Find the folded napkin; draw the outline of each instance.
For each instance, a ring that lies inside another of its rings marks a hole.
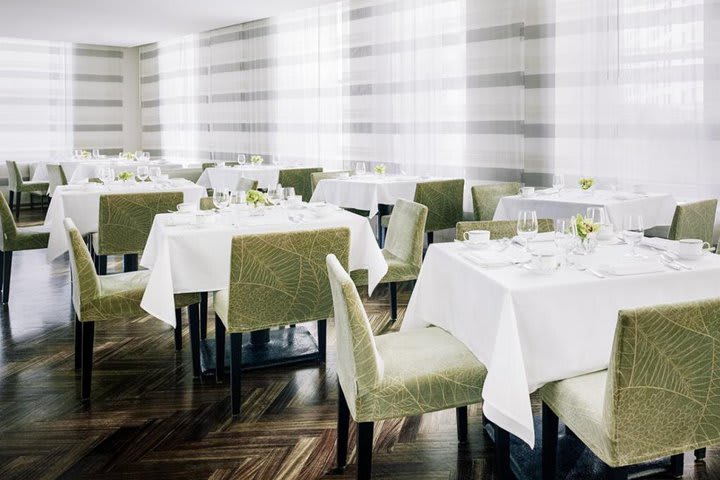
[[[663,265],[656,261],[642,261],[638,262],[627,262],[600,266],[600,269],[612,275],[622,276],[646,274],[665,271]]]

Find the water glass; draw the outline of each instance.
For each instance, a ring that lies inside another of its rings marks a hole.
[[[574,218],[563,218],[555,220],[554,243],[563,254],[563,260],[566,265],[568,262],[568,256],[575,246],[576,240],[576,224]]]
[[[355,167],[355,171],[357,175],[364,175],[366,172],[366,166],[364,162],[357,162]]]
[[[244,154],[238,154],[237,159],[238,163],[240,166],[244,166],[246,163],[246,155]]]
[[[538,234],[538,224],[536,211],[532,210],[524,210],[519,212],[517,224],[517,233],[524,242],[526,250],[527,250],[529,242]]]
[[[75,159],[79,159],[81,157],[82,151],[77,149],[75,150],[73,150],[73,156]]]
[[[564,176],[560,174],[557,174],[553,175],[552,185],[553,189],[557,190],[558,192],[562,190],[564,188],[565,184],[564,180]]]
[[[631,246],[631,252],[627,255],[634,257],[640,256],[636,250],[637,245],[639,244],[644,236],[644,228],[643,217],[640,215],[625,215],[623,223],[623,231],[622,235],[625,242]]]
[[[150,173],[148,167],[146,166],[139,166],[137,169],[137,175],[141,182],[145,182],[148,178]]]
[[[107,185],[115,179],[115,173],[113,168],[105,167],[104,167],[100,169],[99,173],[99,177],[103,184]]]
[[[160,179],[162,174],[161,169],[160,167],[150,167],[149,170],[149,174],[151,181],[156,182]]]
[[[135,151],[134,154],[134,158],[139,161],[143,159],[144,153],[143,151]]]
[[[230,195],[230,205],[234,206],[239,205],[245,204],[246,202],[246,192],[241,190],[242,191],[232,191]]]
[[[295,196],[295,192],[294,187],[287,187],[283,189],[283,197],[286,201],[287,200],[290,198]]]
[[[218,210],[222,210],[229,206],[230,200],[230,195],[228,190],[222,189],[215,189],[213,193],[213,203]]]
[[[593,223],[600,225],[605,225],[607,221],[607,218],[605,210],[603,207],[588,207],[586,211],[586,218]]]
[[[100,150],[98,149],[93,149],[92,152],[92,156],[94,159],[98,159],[100,156]]]

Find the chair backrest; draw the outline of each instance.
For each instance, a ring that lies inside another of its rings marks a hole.
[[[304,202],[308,202],[312,195],[313,190],[312,177],[312,173],[319,173],[323,172],[323,168],[299,168],[295,169],[288,169],[280,170],[278,182],[284,187],[293,187],[296,195],[301,195]]]
[[[98,255],[114,255],[139,253],[144,249],[156,214],[166,213],[170,210],[175,211],[178,204],[183,202],[183,192],[152,192],[150,193],[101,195],[99,207],[98,238]]]
[[[689,238],[702,240],[712,244],[718,199],[713,199],[696,202],[683,204],[676,207],[668,237],[673,240],[687,239]]]
[[[401,199],[397,199],[390,218],[384,248],[393,255],[420,268],[422,261],[425,227],[429,208],[421,204]]]
[[[244,191],[246,192],[252,190],[257,190],[259,181],[248,178],[240,177],[237,182],[236,186],[236,190],[240,191]]]
[[[383,374],[383,363],[376,346],[371,326],[356,287],[351,278],[338,260],[334,255],[328,255],[326,262],[334,307],[334,314],[336,329],[337,371],[338,379],[352,414],[355,418],[355,400],[360,393],[369,391],[381,378]]]
[[[428,214],[425,229],[426,233],[451,228],[455,228],[457,222],[463,220],[463,209],[464,179],[454,179],[452,180],[444,180],[421,182],[417,184],[415,192],[415,202],[424,205],[428,207]]]
[[[203,171],[207,169],[208,168],[213,168],[217,167],[217,163],[213,162],[206,162],[201,164],[201,167]]]
[[[213,210],[216,208],[212,197],[205,197],[200,199],[200,210]]]
[[[305,231],[244,235],[233,238],[230,272],[228,330],[232,333],[250,332],[272,327],[325,319],[332,316],[333,305],[331,292],[329,287],[325,259],[328,254],[336,254],[344,265],[348,265],[350,231],[346,227]]]
[[[468,221],[457,223],[456,230],[456,240],[464,240],[464,233],[473,230],[486,230],[490,231],[491,240],[503,238],[512,238],[517,235],[517,221]],[[554,231],[554,221],[551,219],[538,219],[538,233],[544,233]]]
[[[471,193],[473,204],[474,217],[476,221],[488,221],[493,220],[496,209],[501,197],[514,195],[518,194],[522,184],[515,182],[504,183],[488,185],[476,185],[471,187]]]
[[[624,458],[635,459],[630,463],[639,463],[648,459],[666,456],[720,443],[720,429],[717,422],[720,417],[720,370],[716,368],[718,346],[720,342],[720,298],[693,302],[649,307],[620,311],[608,371],[604,404],[604,424],[616,454]]]
[[[48,191],[51,196],[54,192],[55,187],[68,184],[67,178],[64,171],[62,165],[55,163],[47,163],[46,166],[48,174],[49,186]]]
[[[64,218],[64,226],[68,237],[71,276],[73,284],[73,306],[78,317],[83,320],[84,311],[83,306],[99,295],[100,291],[100,280],[95,270],[93,262],[86,244],[82,236],[72,220],[69,218]]]
[[[17,227],[11,210],[3,194],[0,192],[0,250],[5,251],[5,247],[7,243],[11,243],[17,234]]]
[[[343,171],[321,172],[311,173],[311,177],[312,191],[314,192],[319,182],[324,179],[331,179],[338,178],[344,175],[353,175],[353,172],[349,170],[341,170]]]
[[[14,191],[18,191],[23,184],[23,178],[19,168],[15,161],[8,160],[6,161],[8,173],[8,180],[9,190]]]

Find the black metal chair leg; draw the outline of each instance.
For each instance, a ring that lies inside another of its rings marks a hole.
[[[397,283],[392,281],[389,285],[390,292],[391,312],[391,321],[394,322],[397,320]]]
[[[188,310],[189,314],[189,329],[191,349],[192,363],[193,374],[194,378],[199,378],[201,374],[200,357],[200,351],[199,320],[199,307],[197,303],[189,306]]]
[[[225,362],[225,339],[226,329],[221,319],[215,314],[215,326],[216,348],[216,382],[222,382],[224,378]]]
[[[318,357],[321,364],[326,362],[327,328],[327,320],[326,319],[322,320],[319,320],[317,324],[318,332]]]
[[[684,455],[683,453],[671,456],[671,461],[670,474],[675,478],[679,478],[683,476],[684,464]]]
[[[174,336],[175,350],[179,352],[182,348],[182,310],[179,308],[175,308],[175,323]]]
[[[558,433],[558,417],[544,402],[542,405],[542,480],[555,480],[556,474],[557,455]]]
[[[628,471],[627,467],[616,467],[618,468],[607,467],[606,479],[611,480],[628,480]]]
[[[97,255],[96,257],[97,271],[98,275],[106,275],[107,273],[107,256],[105,255]]]
[[[510,479],[510,442],[509,433],[494,423],[495,439],[495,450],[494,454],[495,462],[495,470],[498,479]]]
[[[11,210],[11,212],[14,212],[15,200],[14,201],[15,194],[14,196],[14,191],[10,190],[9,193],[9,206]]]
[[[696,461],[700,461],[706,458],[706,448],[700,448],[702,449],[697,449],[694,451],[695,459]]]
[[[347,462],[348,439],[350,414],[346,399],[339,383],[338,384],[338,410],[337,433],[337,444],[336,448],[337,452],[337,467],[340,469],[345,469]]]
[[[466,443],[468,438],[468,411],[467,406],[464,406],[456,408],[456,414],[457,432],[458,442],[462,443]]]
[[[82,322],[82,343],[81,388],[81,396],[82,400],[86,400],[90,398],[92,377],[93,359],[94,334],[95,326],[94,322]]]
[[[200,339],[206,339],[207,335],[207,326],[208,304],[208,292],[201,292],[200,313]]]
[[[428,246],[434,243],[434,232],[427,232],[427,240]]]
[[[81,366],[82,350],[82,324],[76,314],[75,316],[74,341],[75,352],[74,365],[75,370],[80,370]]]
[[[124,272],[133,272],[138,270],[138,254],[125,254],[123,260],[124,268]]]
[[[7,304],[9,300],[10,286],[12,266],[13,251],[6,251],[3,255],[3,261],[2,296],[2,300],[3,304]]]
[[[16,220],[19,220],[21,203],[21,192],[17,191],[19,192],[16,192],[16,199],[15,203],[16,209]]]
[[[231,396],[232,414],[234,418],[240,415],[241,396],[241,377],[242,343],[242,333],[230,333],[231,351]]]
[[[373,436],[374,425],[373,422],[362,422],[358,424],[357,443],[357,447],[358,451],[357,455],[358,459],[358,463],[357,480],[367,480],[371,478],[372,462]]]

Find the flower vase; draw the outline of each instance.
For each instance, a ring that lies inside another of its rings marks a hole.
[[[265,206],[257,203],[256,203],[251,206],[250,211],[250,216],[254,216],[255,217],[264,215]]]
[[[580,239],[580,244],[577,253],[584,255],[590,254],[594,252],[598,242],[596,233],[591,233],[584,238]]]

